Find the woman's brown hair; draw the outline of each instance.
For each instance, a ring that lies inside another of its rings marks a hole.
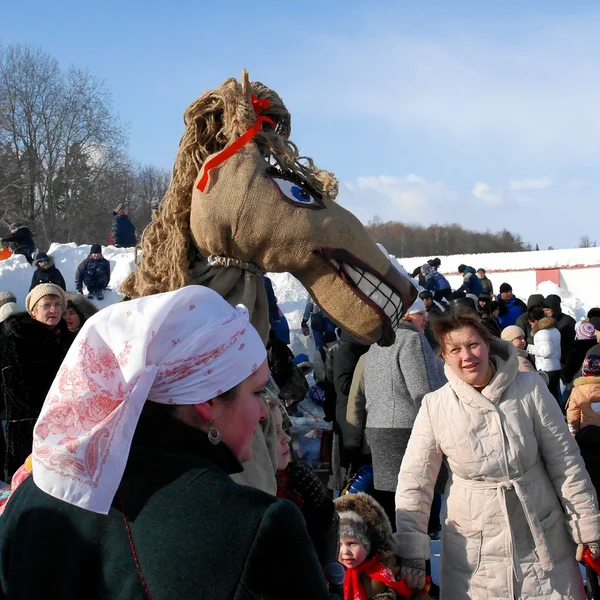
[[[450,315],[435,319],[432,324],[435,337],[441,346],[442,354],[445,350],[445,346],[448,335],[465,327],[470,327],[475,330],[487,345],[489,346],[494,339],[489,331],[481,322],[479,318],[470,311],[458,311]]]

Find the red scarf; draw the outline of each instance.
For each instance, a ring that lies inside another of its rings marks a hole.
[[[355,568],[347,568],[344,581],[344,600],[368,600],[366,591],[360,580],[360,575],[363,574],[370,578],[381,582],[401,596],[411,597],[413,593],[404,580],[396,580],[391,570],[381,562],[379,555],[376,555],[372,558],[365,561]]]

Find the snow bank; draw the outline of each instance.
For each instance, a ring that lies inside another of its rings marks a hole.
[[[454,274],[459,264],[463,263],[478,268],[485,267],[496,291],[504,281],[511,283],[515,294],[525,300],[530,294],[539,293],[546,295],[556,293],[562,298],[564,312],[573,316],[579,321],[591,307],[600,305],[600,248],[511,253],[441,256],[441,271],[446,274],[453,288],[460,287],[461,276]],[[279,304],[289,323],[292,350],[295,354],[306,353],[310,358],[314,351],[313,340],[302,335],[300,325],[307,297],[307,293],[301,283],[288,273],[270,274]],[[111,262],[111,280],[103,301],[93,301],[100,308],[116,302],[123,296],[119,293],[120,285],[134,269],[134,250],[104,246],[103,255]],[[12,291],[17,296],[19,305],[24,306],[34,269],[22,256],[14,256],[0,263],[0,289]],[[53,243],[49,250],[67,283],[68,290],[75,290],[74,280],[76,268],[89,254],[90,245],[78,246],[74,243],[60,244]],[[537,286],[535,271],[539,269],[565,266],[576,267],[561,270],[560,287],[548,281]],[[411,272],[431,257],[401,259],[402,267]]]

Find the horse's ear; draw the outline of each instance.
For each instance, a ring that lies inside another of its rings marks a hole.
[[[243,69],[242,74],[242,93],[247,103],[251,105],[251,88],[250,84],[249,75],[247,69]]]

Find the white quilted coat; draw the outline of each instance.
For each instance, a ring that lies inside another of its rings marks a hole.
[[[543,318],[538,323],[539,330],[534,334],[533,340],[533,344],[528,345],[527,352],[535,356],[535,362],[537,370],[549,372],[561,369],[561,336],[560,332],[556,327],[555,320],[551,318]]]
[[[446,490],[446,512],[442,536],[441,573],[442,600],[584,599],[583,585],[576,560],[574,542],[600,541],[600,517],[595,493],[575,442],[569,433],[558,405],[537,373],[519,372],[517,351],[511,344],[499,340],[492,343],[491,358],[498,371],[482,394],[464,382],[447,366],[445,370],[449,383],[424,397],[400,471],[396,499],[398,532],[396,536],[401,556],[407,558],[429,558],[430,542],[426,532],[434,486],[443,456],[447,457],[451,474]]]

